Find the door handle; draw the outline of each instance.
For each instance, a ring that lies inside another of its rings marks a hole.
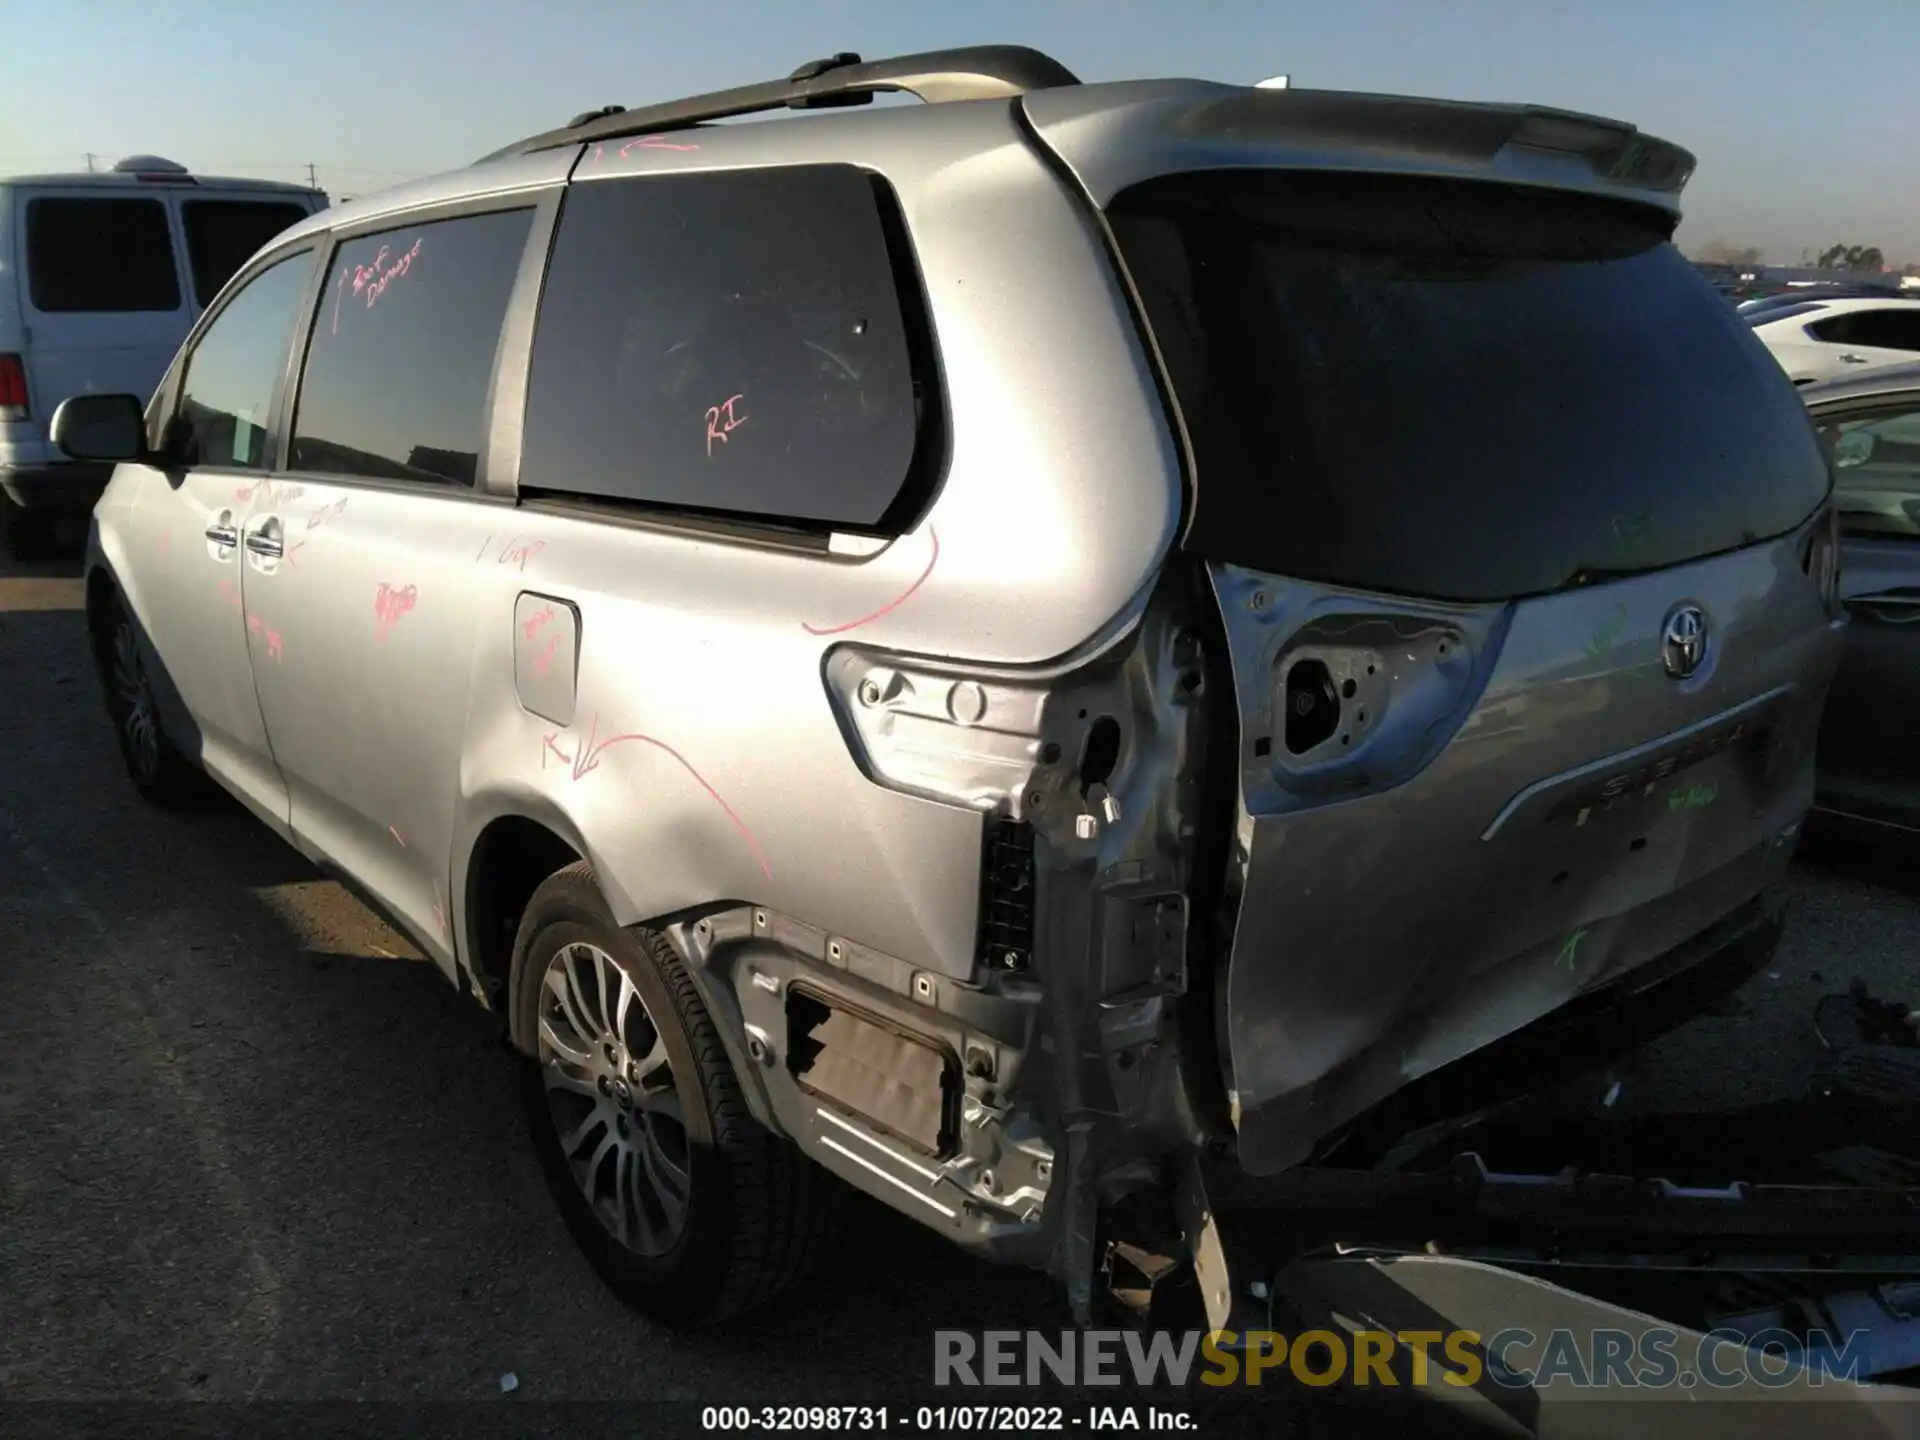
[[[276,521],[269,520],[247,534],[245,542],[249,553],[265,558],[281,558],[284,553],[284,544]]]
[[[231,548],[239,543],[239,533],[237,528],[232,522],[232,510],[222,510],[205,530],[205,537],[216,545],[225,548]]]
[[[1869,358],[1848,352],[1842,354],[1838,357],[1842,362],[1850,364],[1865,364],[1870,363]]]
[[[1859,611],[1884,623],[1902,625],[1920,623],[1920,591],[1899,590],[1888,592],[1865,594],[1852,597],[1844,602],[1848,611]]]

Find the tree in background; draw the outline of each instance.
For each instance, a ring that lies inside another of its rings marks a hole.
[[[1818,266],[1822,269],[1841,269],[1853,272],[1880,272],[1884,267],[1884,258],[1879,247],[1838,244],[1822,252],[1818,260]]]

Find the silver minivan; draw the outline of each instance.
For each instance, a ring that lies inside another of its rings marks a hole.
[[[462,170],[327,211],[275,240],[230,283],[190,337],[143,418],[130,397],[69,401],[54,427],[69,455],[122,462],[96,513],[85,573],[90,634],[129,772],[143,794],[177,802],[209,775],[285,840],[353,886],[499,1019],[524,1063],[532,1131],[566,1222],[603,1277],[636,1305],[682,1324],[737,1315],[800,1274],[852,1185],[967,1247],[1055,1273],[1084,1317],[1115,1245],[1206,1252],[1217,1190],[1318,1165],[1403,1097],[1526,1034],[1661,993],[1680,977],[1763,965],[1779,933],[1779,884],[1812,796],[1812,739],[1841,643],[1829,468],[1788,378],[1671,241],[1691,157],[1622,123],[1553,110],[1177,80],[1089,85],[1034,51],[990,47],[868,63],[841,55],[774,82],[641,109],[595,111]],[[717,123],[778,108],[817,112],[763,124]],[[889,89],[930,103],[851,110]]]
[[[153,156],[131,156],[103,172],[0,176],[0,539],[15,556],[42,550],[61,514],[86,514],[104,489],[108,468],[65,458],[48,442],[47,422],[60,402],[73,395],[107,392],[149,396],[202,310],[238,268],[274,235],[327,206],[324,192],[276,182],[195,175],[176,162]]]

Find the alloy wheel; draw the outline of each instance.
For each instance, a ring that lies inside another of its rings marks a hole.
[[[640,1255],[658,1256],[670,1249],[684,1229],[690,1196],[691,1166],[684,1116],[661,1031],[630,977],[602,948],[578,941],[562,947],[550,958],[542,979],[537,1043],[539,1062],[555,1134],[571,1174],[601,1224],[624,1247]]]
[[[160,760],[160,736],[151,687],[139,650],[138,641],[131,623],[123,619],[116,628],[113,639],[111,683],[119,712],[119,722],[128,755],[140,777],[149,782],[158,774]]]

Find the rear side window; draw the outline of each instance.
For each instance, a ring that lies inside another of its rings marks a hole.
[[[186,200],[181,207],[183,228],[196,301],[203,306],[210,303],[224,284],[257,252],[276,235],[307,217],[307,212],[298,205],[282,201]]]
[[[35,309],[46,313],[173,312],[182,306],[166,206],[154,198],[48,198],[31,199],[26,208],[26,262],[29,297]]]
[[[1190,431],[1196,467],[1195,537],[1208,557],[1309,580],[1444,599],[1489,600],[1535,594],[1686,561],[1788,531],[1823,503],[1828,468],[1792,383],[1743,321],[1668,241],[1665,218],[1637,207],[1468,182],[1236,170],[1159,178],[1118,196],[1113,224]]]
[[[917,285],[888,242],[892,200],[874,177],[851,166],[823,165],[730,173],[596,181],[572,187],[563,208],[535,334],[521,471],[521,487],[759,519],[803,528],[888,529],[914,463],[928,389],[915,376]]]
[[[1910,308],[1904,307],[1852,311],[1809,326],[1809,331],[1822,341],[1879,348],[1920,351],[1920,304]]]
[[[418,224],[348,241],[339,247],[314,321],[293,424],[289,469],[412,481],[474,483],[485,433],[487,399],[501,330],[533,218],[530,208]]]

